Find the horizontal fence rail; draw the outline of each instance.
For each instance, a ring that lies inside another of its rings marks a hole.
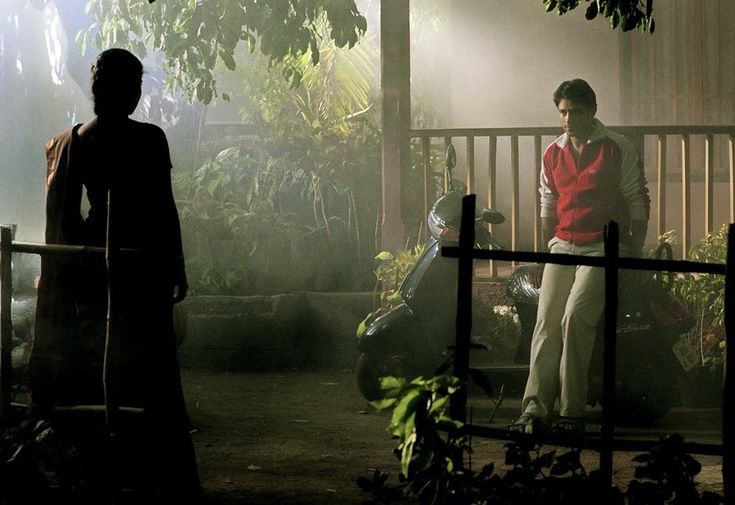
[[[52,244],[41,244],[13,241],[13,228],[9,226],[0,226],[0,420],[6,419],[11,412],[13,374],[12,367],[12,339],[13,327],[11,310],[12,300],[12,254],[21,253],[43,255],[58,255],[81,256],[88,255],[99,256],[110,255],[133,256],[139,257],[155,255],[155,253],[126,248],[120,248],[108,250],[104,247]],[[137,412],[141,409],[130,408],[116,405],[115,408],[121,411]],[[109,406],[93,406],[100,410],[108,410]],[[95,410],[89,406],[84,406],[84,410]]]
[[[735,125],[675,125],[671,126],[613,126],[608,128],[624,135],[635,145],[643,162],[652,199],[650,229],[657,237],[672,229],[677,231],[680,242],[680,257],[686,259],[692,244],[718,228],[721,223],[735,222]],[[409,129],[407,135],[410,141],[417,144],[425,183],[423,216],[427,215],[432,204],[443,188],[430,183],[442,167],[432,166],[431,155],[443,159],[443,151],[450,143],[455,145],[460,159],[454,178],[463,182],[467,192],[482,195],[477,203],[503,212],[509,219],[509,224],[490,226],[491,232],[507,235],[507,242],[511,250],[543,250],[538,183],[542,165],[542,154],[547,145],[562,132],[559,127],[516,127],[510,128]],[[495,277],[498,273],[495,262],[490,261],[490,276]]]
[[[458,258],[458,276],[457,309],[454,375],[466,382],[469,376],[469,352],[471,339],[473,263],[475,259],[538,262],[601,267],[605,269],[605,314],[603,368],[603,413],[599,440],[590,442],[587,447],[600,452],[600,468],[604,486],[612,487],[613,462],[612,455],[615,450],[650,450],[658,441],[627,440],[614,437],[615,374],[618,296],[618,272],[620,268],[654,271],[705,273],[725,276],[725,336],[726,348],[732,348],[732,332],[735,314],[735,281],[733,273],[727,267],[735,261],[735,224],[729,224],[727,260],[726,265],[686,261],[650,260],[618,257],[619,238],[617,223],[611,222],[605,232],[605,256],[600,257],[475,249],[475,235],[474,220],[476,197],[471,194],[463,198],[459,247],[442,247],[441,256]],[[733,353],[726,353],[723,400],[722,444],[687,444],[687,450],[695,453],[723,455],[723,481],[726,503],[732,492],[731,487],[735,473],[731,458],[735,450],[735,441],[732,435],[732,402],[728,401],[732,392],[732,373],[728,373],[735,364]],[[455,420],[466,422],[467,387],[450,397],[450,413]],[[467,432],[477,435],[503,439],[508,438],[507,431],[469,424],[466,428]]]

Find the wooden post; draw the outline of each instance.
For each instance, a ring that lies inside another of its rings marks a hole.
[[[543,232],[540,215],[540,199],[536,191],[534,194],[534,220],[534,235],[533,239],[535,252],[546,251],[547,244],[543,244]],[[533,187],[538,189],[542,167],[542,158],[543,154],[542,147],[542,137],[539,135],[534,135],[534,178]]]
[[[12,337],[12,317],[11,313],[12,295],[12,271],[11,267],[12,249],[12,228],[4,226],[0,228],[0,420],[6,420],[10,412],[12,385],[12,359],[11,355]]]
[[[730,221],[731,223],[735,222],[735,135],[731,134],[728,139],[728,165],[729,187],[729,209]]]
[[[381,248],[396,251],[403,248],[405,232],[402,213],[402,195],[401,174],[410,162],[409,152],[410,146],[406,133],[410,125],[410,45],[409,0],[381,0],[380,28],[381,32],[381,65],[382,111],[382,199]]]
[[[603,405],[600,440],[600,470],[602,477],[603,490],[606,494],[612,487],[613,461],[613,442],[615,419],[615,385],[616,351],[616,331],[618,300],[618,262],[619,230],[616,221],[611,221],[607,227],[604,240],[605,258],[605,288],[603,378]]]
[[[657,236],[662,235],[666,230],[666,195],[667,163],[667,136],[661,133],[657,138],[657,217],[656,226]]]
[[[520,233],[520,194],[519,183],[520,173],[519,150],[519,139],[517,135],[510,136],[511,154],[511,183],[512,187],[511,198],[511,250],[518,250],[518,245]],[[518,265],[514,260],[510,265],[514,268]]]
[[[461,224],[459,240],[456,335],[453,375],[463,381],[468,381],[469,357],[472,322],[472,277],[474,260],[473,255],[475,240],[475,218],[476,195],[472,194],[462,198],[462,206]],[[467,386],[464,386],[451,397],[450,408],[450,415],[453,419],[466,423]]]
[[[488,149],[488,192],[487,197],[488,203],[488,207],[497,210],[497,137],[491,135],[488,139],[489,148]],[[498,269],[497,264],[494,260],[490,260],[489,263],[490,277],[497,277]],[[494,225],[490,224],[489,229],[491,234],[495,232]]]
[[[712,233],[714,228],[714,138],[712,134],[705,135],[705,182],[704,186],[705,192],[704,201],[705,205],[704,214],[704,227],[706,235]]]
[[[691,202],[690,153],[690,138],[688,134],[681,135],[681,190],[682,228],[680,235],[682,252],[682,259],[687,259],[691,240],[691,210],[690,206]]]
[[[421,138],[423,166],[423,182],[424,186],[423,191],[423,199],[424,203],[423,208],[423,216],[428,216],[436,196],[435,186],[433,182],[431,162],[431,137],[425,136]],[[430,231],[425,227],[422,239],[427,240],[430,236]],[[425,218],[422,222],[423,227],[425,224]]]
[[[475,147],[474,136],[471,135],[466,137],[467,161],[467,166],[468,168],[466,176],[466,193],[469,194],[476,193],[475,188]]]

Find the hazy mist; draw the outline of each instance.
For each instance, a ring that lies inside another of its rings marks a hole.
[[[562,16],[546,12],[539,0],[466,0],[436,4],[413,0],[414,21],[422,24],[411,28],[417,38],[412,49],[412,89],[415,95],[414,107],[427,106],[435,111],[428,126],[449,128],[458,127],[551,126],[558,124],[551,93],[562,80],[578,77],[588,80],[598,95],[598,117],[608,125],[620,124],[625,97],[621,96],[621,36],[649,40],[651,35],[636,32],[624,33],[611,30],[607,20],[585,21],[583,8]],[[0,222],[19,224],[19,239],[36,241],[42,239],[43,213],[44,143],[55,134],[77,122],[91,117],[85,72],[94,53],[82,60],[71,38],[66,36],[53,2],[42,12],[32,8],[19,8],[15,2],[3,1],[0,5],[0,109],[3,120],[0,129],[0,173],[4,182],[0,187]],[[531,176],[533,159],[522,153],[521,166],[522,195],[535,199],[535,182]],[[476,147],[478,167],[486,163],[487,149],[479,138]],[[507,148],[501,143],[498,147],[500,171],[508,168]],[[176,139],[171,141],[172,157],[194,140]],[[161,73],[146,60],[147,81]],[[461,171],[466,159],[463,150],[463,139],[457,139]],[[501,198],[498,209],[508,213],[508,201]],[[78,2],[64,2],[67,13]],[[525,213],[522,220],[527,224],[533,216]],[[370,19],[370,28],[377,31],[376,20]],[[69,55],[73,55],[73,73],[69,67]],[[507,194],[506,187],[499,187],[499,195]],[[504,183],[509,178],[499,174],[499,182]],[[481,175],[478,193],[483,192]],[[82,13],[78,25],[85,25]],[[371,2],[369,15],[376,9]],[[146,85],[159,86],[160,80]],[[213,110],[209,117],[218,117]]]

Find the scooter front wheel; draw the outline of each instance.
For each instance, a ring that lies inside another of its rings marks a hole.
[[[383,396],[380,386],[380,378],[387,376],[393,376],[411,378],[411,373],[408,366],[409,360],[407,355],[399,352],[383,354],[378,355],[371,353],[365,353],[361,354],[358,360],[356,368],[357,384],[359,390],[365,399],[369,401],[381,399]]]

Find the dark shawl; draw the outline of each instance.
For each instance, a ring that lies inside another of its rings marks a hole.
[[[34,396],[34,401],[45,402],[47,393],[52,394],[47,387],[64,379],[62,371],[74,357],[74,349],[63,343],[71,342],[80,329],[76,303],[76,297],[79,264],[78,259],[66,256],[46,255],[42,257],[41,276],[39,281],[34,340],[29,362],[30,386]],[[80,244],[83,222],[80,210],[82,194],[81,174],[75,168],[73,139],[79,124],[50,140],[45,146],[47,159],[46,176],[46,220],[45,243],[50,244]],[[70,376],[67,381],[71,390],[76,381]]]

